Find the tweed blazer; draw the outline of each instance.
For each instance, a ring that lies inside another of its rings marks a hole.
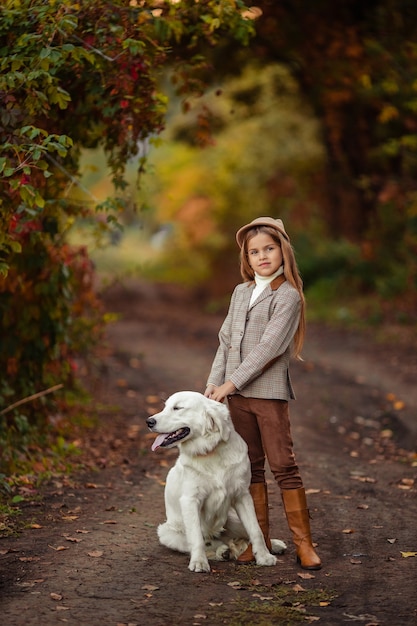
[[[219,332],[219,344],[207,383],[218,386],[229,380],[235,385],[238,393],[246,397],[289,400],[295,398],[289,372],[289,365],[292,342],[299,323],[301,307],[301,298],[299,292],[281,275],[267,285],[251,306],[250,299],[255,286],[255,282],[247,282],[237,285],[232,295],[228,313]]]

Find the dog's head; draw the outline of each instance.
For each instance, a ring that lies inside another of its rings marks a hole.
[[[164,409],[146,420],[148,426],[152,432],[159,433],[152,446],[153,451],[160,447],[169,448],[173,446],[186,446],[188,451],[193,454],[206,454],[211,451],[222,441],[227,441],[233,428],[227,407],[223,404],[207,398],[200,393],[191,391],[182,391],[174,394],[167,399]]]

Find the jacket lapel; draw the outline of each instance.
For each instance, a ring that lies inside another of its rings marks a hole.
[[[285,276],[282,274],[278,276],[271,282],[270,286],[273,291],[277,290],[286,280]]]
[[[253,280],[252,282],[248,284],[247,290],[243,290],[243,298],[244,304],[243,308],[248,310],[250,300],[255,286],[255,284]]]
[[[282,274],[277,277],[260,293],[258,297],[249,308],[250,309],[261,302],[266,298],[272,295],[272,292],[277,290],[286,280],[283,274]],[[248,289],[249,293],[248,302],[252,293],[253,289]]]

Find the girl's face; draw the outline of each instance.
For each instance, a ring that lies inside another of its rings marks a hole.
[[[283,258],[280,245],[268,234],[264,233],[259,233],[248,240],[247,245],[248,262],[252,269],[259,275],[265,277],[270,276],[277,271],[282,264]]]

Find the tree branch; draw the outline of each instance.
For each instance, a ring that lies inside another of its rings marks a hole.
[[[63,384],[58,384],[54,386],[42,391],[22,399],[10,405],[4,409],[0,411],[0,416],[23,404],[31,401],[46,395],[55,391],[63,387]]]

